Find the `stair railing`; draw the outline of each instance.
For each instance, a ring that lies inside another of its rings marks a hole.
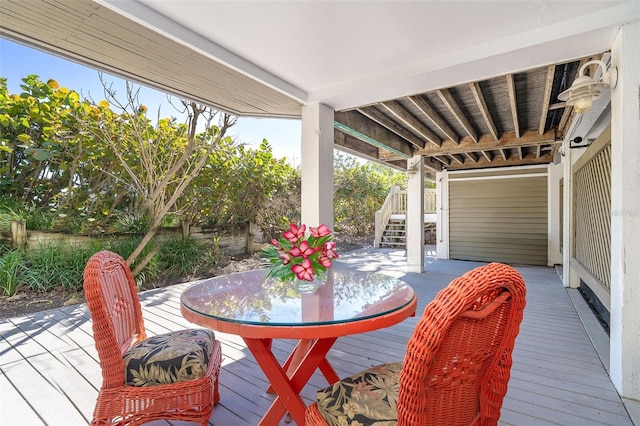
[[[424,200],[423,211],[425,214],[430,213],[436,213],[436,188],[424,188]],[[393,210],[391,214],[406,214],[407,210],[407,190],[401,190],[397,192]]]
[[[374,247],[379,249],[383,234],[392,215],[395,214],[406,214],[407,200],[407,190],[401,190],[396,186],[392,186],[381,208],[375,214],[375,228]],[[436,189],[432,188],[426,188],[424,195],[424,213],[436,213]]]
[[[394,209],[398,208],[398,199],[399,187],[395,186],[392,186],[382,206],[375,214],[375,228],[374,247],[379,249],[383,233],[391,216],[394,212]]]

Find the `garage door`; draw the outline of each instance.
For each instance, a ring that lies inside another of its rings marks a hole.
[[[450,174],[449,179],[449,257],[453,259],[483,261],[495,261],[512,264],[547,265],[547,182],[546,169],[526,169],[510,175],[482,174]]]

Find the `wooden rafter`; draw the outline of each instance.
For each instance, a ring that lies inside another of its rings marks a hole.
[[[478,161],[478,157],[475,153],[471,152],[464,152],[465,156],[470,160],[475,163]]]
[[[413,132],[419,135],[426,140],[437,146],[441,145],[442,141],[438,136],[413,116],[401,105],[395,101],[390,101],[379,104],[383,107],[398,119],[401,123],[403,125],[407,127]]]
[[[506,150],[504,149],[498,149],[498,151],[502,157],[505,162],[507,159]]]
[[[464,158],[462,155],[458,154],[450,154],[449,157],[459,164],[463,165],[464,163]]]
[[[499,140],[498,133],[489,109],[486,104],[485,100],[478,82],[469,83],[469,86],[487,126],[495,140]]]
[[[443,164],[443,165],[448,166],[452,163],[451,162],[446,156],[439,156],[433,156],[433,158],[434,158]]]
[[[468,135],[477,143],[479,140],[479,138],[473,127],[460,108],[455,101],[453,97],[449,91],[445,89],[441,90],[436,90],[439,97]]]
[[[423,97],[419,96],[412,96],[407,98],[408,102],[409,101],[419,109],[433,124],[436,127],[444,134],[453,142],[457,144],[459,143],[459,138],[457,134],[453,130],[428,103]]]
[[[546,122],[548,114],[552,88],[554,77],[555,69],[555,65],[551,65],[547,67],[547,73],[544,93],[542,101],[542,109],[540,117],[539,130],[539,134],[544,134],[546,125]]]
[[[516,138],[520,138],[520,132],[518,116],[518,112],[516,98],[515,82],[513,74],[508,74],[506,77],[508,91],[512,117]]]
[[[392,131],[401,137],[405,139],[418,148],[424,148],[425,142],[394,121],[374,107],[365,107],[361,108],[358,108],[357,111],[374,121]]]
[[[390,150],[379,144],[378,161],[399,164],[407,158],[405,152],[397,149],[403,142],[414,155],[422,155],[426,162],[432,162],[432,167],[425,166],[425,170],[437,171],[439,167],[451,170],[457,170],[537,164],[553,161],[552,155],[559,138],[563,137],[571,121],[575,116],[573,109],[555,99],[557,89],[554,84],[556,64],[522,72],[527,75],[511,74],[482,82],[473,82],[451,88],[435,90],[429,94],[418,94],[367,106],[357,107],[352,111],[377,126],[386,129],[392,136]],[[572,80],[577,61],[564,67],[568,74],[567,79]],[[359,142],[346,138],[342,138],[345,144],[353,146]],[[545,131],[551,118],[553,126]],[[511,131],[500,131],[503,125]],[[525,84],[521,87],[516,85],[520,80]],[[527,82],[539,82],[527,87]],[[534,108],[524,108],[528,105],[538,105]],[[583,63],[591,58],[584,58]]]

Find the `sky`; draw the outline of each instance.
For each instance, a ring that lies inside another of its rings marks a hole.
[[[79,92],[83,98],[91,98],[96,102],[106,98],[96,70],[65,59],[0,38],[0,77],[6,78],[9,93],[21,93],[22,78],[32,74],[38,75],[41,81],[56,80],[60,86]],[[248,146],[257,148],[263,139],[267,139],[276,158],[284,158],[294,167],[300,166],[301,120],[239,117],[237,124],[230,131],[230,135]],[[160,117],[177,116],[176,112],[168,102],[165,93],[143,86],[137,85],[140,89],[139,101],[149,109],[149,118],[154,119],[160,106]],[[104,73],[104,78],[108,83],[112,83],[117,93],[125,95],[123,79]]]

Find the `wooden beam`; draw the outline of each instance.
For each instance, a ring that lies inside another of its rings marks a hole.
[[[485,122],[494,138],[496,141],[500,139],[499,138],[497,130],[492,117],[486,103],[480,87],[478,82],[472,82],[474,83],[469,83],[469,87],[484,118]]]
[[[411,143],[418,148],[424,148],[425,142],[413,134],[383,113],[374,107],[365,107],[361,108],[358,108],[357,111],[374,121],[385,127]]]
[[[459,123],[464,129],[467,134],[471,137],[474,142],[478,142],[479,140],[478,136],[473,127],[462,111],[449,91],[445,89],[437,90],[437,93],[442,101]]]
[[[429,119],[433,124],[436,127],[452,141],[457,144],[459,143],[459,137],[455,132],[429,104],[422,96],[419,95],[406,98]]]
[[[517,104],[516,95],[514,76],[513,74],[508,74],[506,77],[507,85],[509,96],[512,117],[516,138],[520,138],[520,130],[519,125]]]
[[[334,112],[334,127],[341,131],[379,148],[390,151],[397,155],[406,158],[413,156],[413,150],[406,140],[356,111],[351,111],[347,112]]]
[[[380,148],[354,137],[334,128],[334,144],[337,149],[343,150],[353,155],[363,157],[369,160],[374,159],[378,160],[380,157]]]
[[[436,134],[429,129],[421,122],[413,116],[400,104],[396,101],[389,101],[378,104],[396,117],[401,123],[419,136],[437,146],[441,145],[442,141]]]
[[[498,149],[498,151],[501,155],[504,161],[508,160],[507,159],[506,150],[504,149]]]
[[[497,158],[490,162],[483,158],[479,159],[478,163],[470,163],[468,162],[463,165],[453,163],[447,166],[447,170],[459,170],[480,169],[490,167],[520,166],[527,165],[547,164],[553,161],[553,155],[547,154],[537,158],[532,154],[526,156],[521,160],[514,156],[514,157],[506,160],[501,158]]]
[[[483,151],[480,151],[483,156],[489,163],[492,161],[493,157],[491,153],[491,152],[485,150],[481,150]]]
[[[488,135],[482,138],[478,143],[474,143],[471,139],[462,140],[459,146],[448,141],[438,148],[428,144],[424,149],[416,151],[416,154],[427,155],[436,155],[454,153],[462,154],[468,151],[494,150],[506,148],[514,148],[520,146],[530,146],[551,144],[556,142],[554,129],[549,131],[543,135],[539,135],[537,130],[531,130],[523,133],[520,138],[516,138],[514,133],[505,133],[499,141],[493,140],[492,136]]]
[[[354,137],[344,133],[337,129],[334,129],[334,141],[336,149],[354,156],[389,167],[395,170],[403,172],[406,171],[407,158],[392,157],[388,155],[388,151],[384,151],[374,146]],[[430,159],[431,163],[436,163],[441,170],[440,162]]]
[[[524,159],[523,158],[523,148],[519,146],[519,147],[516,148],[517,155],[520,160]]]
[[[547,67],[547,73],[544,92],[542,108],[540,119],[539,128],[539,134],[544,134],[545,130],[546,124],[549,108],[551,93],[555,70],[555,65],[551,65]]]

